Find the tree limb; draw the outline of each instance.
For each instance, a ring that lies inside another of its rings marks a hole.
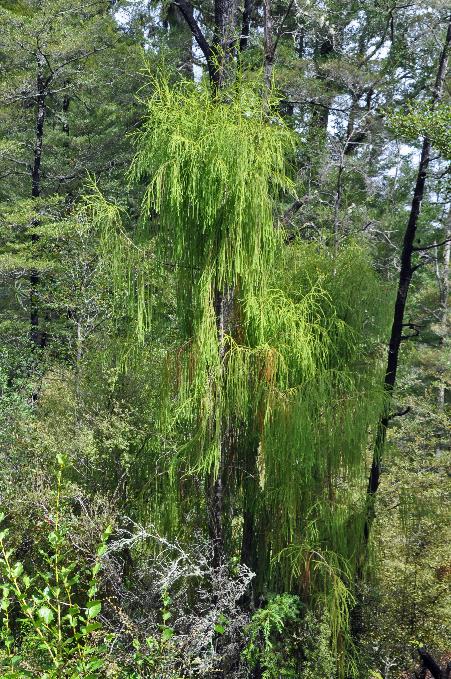
[[[211,48],[194,16],[193,7],[188,0],[175,0],[174,3],[179,9],[190,29],[198,45],[205,57],[210,68],[211,54]]]
[[[442,671],[442,669],[430,654],[423,648],[419,648],[418,652],[422,661],[424,668],[428,670],[432,675],[434,679],[446,679],[445,671]]]
[[[448,238],[443,241],[439,243],[434,243],[430,245],[422,247],[413,247],[413,249],[412,250],[417,252],[422,251],[429,250],[438,247],[442,246],[450,242],[451,242],[451,238]]]

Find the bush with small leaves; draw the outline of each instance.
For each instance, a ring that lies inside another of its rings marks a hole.
[[[106,649],[99,619],[102,606],[98,596],[101,562],[111,530],[108,526],[102,534],[93,567],[84,566],[71,559],[71,551],[61,505],[62,491],[62,482],[65,460],[59,455],[54,513],[47,537],[47,550],[41,550],[43,567],[28,573],[22,562],[14,561],[13,552],[8,543],[9,528],[5,527],[0,531],[0,581],[1,601],[0,624],[0,667],[3,677],[11,679],[39,676],[46,679],[66,677],[96,677],[103,666]],[[6,518],[3,512],[0,516],[0,523],[6,525]]]
[[[260,668],[262,679],[279,679],[283,677],[298,677],[298,660],[295,647],[297,636],[294,629],[299,626],[300,618],[300,603],[298,597],[286,594],[271,597],[265,607],[256,611],[245,631],[248,639],[244,652],[244,656],[251,668]]]

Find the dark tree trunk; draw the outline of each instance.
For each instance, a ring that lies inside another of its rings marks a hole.
[[[211,72],[214,89],[220,89],[233,79],[235,65],[233,62],[234,45],[236,41],[237,15],[237,0],[215,0],[215,28],[212,49],[212,70]]]
[[[43,84],[42,79],[38,76],[38,89],[39,93],[37,99],[37,111],[36,122],[35,141],[32,171],[32,198],[38,198],[41,193],[41,166],[44,124],[46,111],[45,102],[46,97],[45,92],[41,90]]]
[[[429,671],[433,678],[434,679],[448,679],[450,675],[451,671],[451,667],[450,663],[446,668],[442,668],[435,660],[432,655],[422,648],[418,648],[418,652],[422,662],[422,669],[426,676],[426,671]]]
[[[37,76],[36,83],[37,91],[36,102],[37,106],[35,132],[35,139],[32,170],[31,172],[32,186],[31,194],[34,199],[39,198],[41,194],[41,167],[43,143],[44,127],[46,112],[46,84],[43,72],[43,57],[38,56],[37,61]],[[46,334],[40,329],[39,314],[39,298],[38,291],[40,280],[39,272],[35,269],[31,269],[29,277],[30,287],[30,338],[34,345],[43,348],[46,343]],[[40,237],[36,234],[32,234],[31,238],[32,246],[36,245]],[[38,222],[36,220],[33,226],[37,226]]]
[[[264,28],[264,47],[265,51],[264,58],[264,75],[266,88],[270,89],[275,55],[271,9],[271,0],[263,0]]]
[[[412,260],[415,249],[414,244],[422,201],[424,196],[428,165],[430,161],[431,144],[429,138],[425,137],[422,148],[409,218],[404,236],[401,257],[401,264],[391,332],[388,350],[387,363],[384,384],[384,388],[387,394],[387,405],[379,420],[374,448],[372,464],[367,486],[368,504],[367,513],[364,526],[364,543],[368,542],[371,526],[374,516],[374,498],[380,484],[382,454],[384,449],[389,418],[389,410],[391,397],[395,386],[399,359],[399,352],[403,336],[404,318],[405,308],[412,276],[418,265],[413,265]],[[446,34],[445,43],[439,61],[438,71],[434,87],[432,100],[433,106],[440,100],[447,69],[449,48],[451,41],[451,21]]]
[[[240,39],[240,51],[244,51],[248,46],[250,30],[252,7],[252,0],[244,0],[244,4],[242,18],[242,25]]]
[[[392,325],[388,349],[384,386],[386,397],[384,409],[380,416],[377,427],[370,472],[367,487],[367,501],[363,523],[362,544],[363,548],[357,565],[355,581],[357,593],[357,600],[351,615],[351,624],[354,637],[358,637],[362,631],[362,608],[361,591],[364,567],[367,557],[370,534],[375,515],[375,499],[380,483],[382,468],[382,459],[390,417],[390,410],[393,391],[396,383],[400,347],[403,339],[404,315],[406,303],[412,276],[418,265],[414,265],[412,261],[415,250],[414,244],[421,207],[424,195],[431,148],[430,140],[426,137],[423,143],[409,217],[403,241],[399,278]],[[451,40],[451,21],[446,34],[445,43],[439,61],[439,65],[432,98],[433,105],[440,99],[448,62],[448,53]]]
[[[192,33],[187,25],[181,10],[175,3],[171,3],[168,7],[167,12],[167,19],[169,27],[169,34],[170,38],[174,36],[175,45],[177,53],[177,66],[180,72],[184,74],[188,79],[193,80],[194,76],[193,64],[192,41]]]
[[[441,342],[444,343],[449,335],[448,318],[448,302],[450,287],[449,281],[450,267],[451,243],[451,209],[447,216],[445,232],[445,238],[447,241],[444,246],[442,271],[440,276],[439,266],[437,262],[438,274],[438,279],[440,298],[440,328]],[[446,386],[445,381],[442,376],[438,387],[437,402],[439,409],[443,410],[445,406]]]
[[[63,131],[67,134],[65,135],[69,135],[70,130],[69,129],[69,124],[67,118],[67,114],[69,110],[71,100],[69,95],[65,94],[63,98],[62,109],[64,116],[63,127]],[[68,82],[65,83],[68,84]]]
[[[223,419],[217,424],[220,428],[219,455],[219,468],[215,477],[210,478],[209,502],[210,506],[210,534],[213,543],[214,555],[213,566],[218,567],[224,563],[225,555],[225,531],[226,515],[225,508],[227,488],[227,464],[231,449],[231,433],[230,422]],[[228,350],[226,336],[233,333],[232,321],[234,301],[234,289],[223,291],[216,288],[214,299],[219,352],[221,364],[224,371]],[[231,518],[227,523],[230,524]]]
[[[321,67],[323,62],[330,58],[334,53],[334,45],[331,38],[327,38],[320,42],[318,41],[315,47],[315,55],[316,69],[317,73],[316,77],[319,81],[324,82],[325,78],[323,70]],[[312,124],[314,128],[313,133],[317,135],[319,130],[325,137],[327,131],[330,111],[329,108],[330,103],[322,106],[314,107],[312,115]]]
[[[307,146],[308,150],[307,155],[308,183],[317,188],[320,183],[319,179],[324,159],[325,151],[327,148],[328,130],[330,111],[330,107],[332,103],[333,95],[327,74],[322,67],[322,63],[334,55],[334,45],[331,39],[316,40],[314,51],[315,77],[318,82],[320,94],[312,108],[310,120],[308,125],[307,142]]]

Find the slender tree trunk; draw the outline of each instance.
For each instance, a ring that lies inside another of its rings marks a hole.
[[[359,595],[363,579],[363,569],[367,557],[370,534],[375,515],[375,499],[380,483],[382,468],[382,460],[390,417],[390,411],[393,392],[396,382],[400,348],[403,337],[404,315],[412,275],[418,267],[412,261],[415,250],[414,244],[421,207],[424,195],[431,148],[430,140],[426,137],[423,143],[409,217],[403,241],[397,292],[389,344],[384,382],[384,389],[386,396],[384,408],[380,416],[377,427],[370,472],[367,487],[367,498],[362,535],[363,547],[357,567],[355,581],[358,597],[351,615],[351,623],[354,636],[360,636],[362,629],[362,602]],[[438,70],[432,97],[432,105],[438,102],[441,96],[448,63],[448,53],[451,40],[451,21],[446,34],[444,47],[440,56]]]
[[[65,94],[63,98],[62,109],[64,115],[63,130],[68,137],[70,132],[69,125],[66,115],[67,116],[69,110],[71,99],[69,95]],[[70,81],[66,81],[66,85],[68,85]]]
[[[257,509],[261,504],[259,481],[259,475],[257,464],[259,442],[257,437],[251,437],[245,443],[245,448],[243,458],[243,523],[240,561],[245,565],[256,575],[252,582],[252,587],[243,600],[244,605],[248,608],[253,609],[260,594],[260,580],[259,573],[264,567],[263,559],[259,559],[259,541],[264,540],[264,527],[257,525]]]
[[[43,142],[44,127],[46,112],[46,86],[43,73],[43,57],[37,56],[37,77],[36,81],[37,93],[36,101],[37,107],[35,130],[35,139],[33,161],[31,176],[32,182],[31,194],[33,199],[39,198],[41,194],[41,166]],[[45,333],[40,330],[39,325],[39,311],[38,290],[40,279],[39,273],[36,269],[32,269],[29,276],[30,288],[30,339],[36,346],[45,347],[46,339]],[[38,242],[39,238],[38,234],[32,234],[31,238],[32,246]]]
[[[387,395],[386,405],[378,423],[371,468],[367,490],[368,504],[364,527],[364,543],[367,544],[374,516],[374,499],[380,484],[382,455],[385,447],[386,434],[389,421],[389,411],[392,394],[395,386],[399,359],[399,354],[404,324],[404,316],[406,303],[412,276],[418,265],[413,265],[412,260],[415,250],[414,243],[421,206],[424,195],[431,148],[429,137],[424,138],[409,218],[404,236],[401,257],[401,264],[391,332],[388,350],[387,364],[384,382],[384,388]],[[445,43],[439,61],[438,71],[434,87],[432,100],[433,106],[440,100],[447,69],[449,48],[451,41],[451,21],[446,34]]]
[[[429,671],[433,679],[449,679],[451,672],[451,663],[448,663],[448,666],[442,668],[436,661],[431,654],[424,649],[419,647],[418,651],[423,667],[426,677],[426,671]]]
[[[244,0],[244,4],[242,18],[242,23],[240,39],[240,51],[244,51],[248,46],[250,30],[252,7],[252,0]]]
[[[236,50],[237,0],[215,0],[214,13],[215,23],[213,41],[209,43],[194,16],[193,8],[189,0],[174,0],[190,29],[206,60],[212,89],[215,94],[233,79],[235,65],[233,57]],[[221,418],[221,422],[215,421],[214,426],[219,433],[219,463],[215,475],[211,474],[207,481],[207,499],[209,518],[209,531],[213,546],[213,566],[218,567],[225,561],[225,539],[224,535],[225,517],[224,504],[227,493],[227,461],[231,444],[230,423],[224,421],[219,407],[217,417]],[[227,350],[226,336],[232,333],[231,327],[234,304],[234,289],[224,289],[216,284],[213,294],[218,343],[221,365],[225,367]]]
[[[443,262],[440,280],[440,333],[443,343],[447,342],[449,330],[448,323],[448,318],[449,308],[448,310],[450,264],[451,244],[451,209],[448,213],[446,222],[445,237],[446,242],[444,246],[443,257]],[[438,388],[437,403],[440,410],[444,410],[446,386],[442,380]]]
[[[274,63],[275,53],[273,35],[273,28],[271,12],[271,0],[263,0],[264,26],[264,77],[267,90],[269,90],[271,86],[272,75]]]
[[[233,54],[235,50],[234,43],[236,42],[237,14],[237,0],[215,0],[215,28],[212,47],[211,64],[211,78],[214,89],[220,89],[233,79],[235,65],[233,59]]]
[[[225,504],[227,500],[227,464],[231,447],[231,430],[230,423],[222,416],[219,406],[217,417],[222,418],[216,424],[220,431],[219,450],[219,467],[215,476],[210,479],[209,501],[210,507],[210,534],[213,544],[214,555],[213,562],[214,567],[218,567],[224,563],[225,555],[225,525],[226,517]],[[222,368],[223,378],[226,368],[228,345],[226,336],[233,333],[232,321],[235,292],[232,288],[222,291],[217,287],[214,298],[218,343],[219,356]]]
[[[184,19],[182,12],[174,2],[168,5],[167,14],[167,19],[169,27],[169,37],[174,36],[177,53],[178,70],[189,79],[193,80],[194,76],[192,44],[192,34]]]

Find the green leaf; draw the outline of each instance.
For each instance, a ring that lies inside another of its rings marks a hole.
[[[155,637],[150,636],[152,637],[147,637],[145,641],[146,641],[146,644],[150,650],[156,647],[158,642],[157,641],[155,638]]]
[[[102,536],[102,540],[105,541],[109,538],[112,532],[112,527],[113,526],[109,525],[105,528],[105,530]]]
[[[169,627],[165,627],[162,632],[161,637],[162,641],[164,642],[170,640],[174,634],[174,630],[173,629]]]
[[[11,572],[12,577],[14,578],[18,578],[23,572],[23,564],[20,562],[16,562],[15,566],[14,567]]]
[[[105,662],[101,659],[95,659],[97,660],[90,661],[88,665],[89,672],[90,671],[94,671],[103,668]]]
[[[221,635],[224,634],[225,630],[225,627],[218,623],[214,625],[214,631],[219,634]]]
[[[88,623],[84,628],[83,626],[82,630],[84,634],[88,634],[101,628],[101,624],[98,622]]]
[[[97,616],[100,613],[102,605],[100,601],[91,601],[93,602],[88,602],[87,609],[87,617],[89,618],[93,618]]]
[[[54,545],[58,543],[59,539],[59,537],[55,531],[51,531],[48,535],[48,539],[51,545]]]
[[[38,609],[38,616],[48,625],[53,621],[54,617],[53,611],[49,608],[44,606]]]
[[[162,618],[164,622],[165,622],[171,618],[172,616],[170,612],[168,611],[164,611],[162,615]]]

